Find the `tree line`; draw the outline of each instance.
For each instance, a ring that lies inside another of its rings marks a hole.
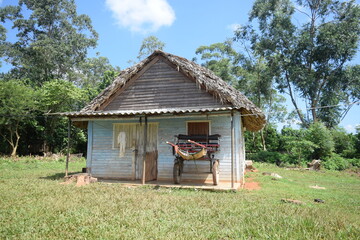
[[[359,158],[359,129],[357,134],[349,134],[337,127],[354,103],[360,100],[360,65],[351,64],[358,50],[360,31],[360,6],[353,1],[283,0],[256,0],[249,14],[249,22],[238,27],[233,36],[222,42],[200,47],[196,50],[194,60],[213,71],[217,75],[242,92],[267,114],[268,125],[258,133],[247,133],[247,148],[250,153],[266,153],[275,152],[283,154],[281,162],[294,162],[296,158],[298,163],[309,158]],[[0,24],[0,58],[12,67],[9,71],[0,75],[0,153],[10,155],[35,153],[41,151],[62,152],[67,144],[67,130],[66,119],[46,114],[79,110],[114,80],[121,68],[110,65],[108,58],[99,55],[89,59],[87,51],[96,47],[98,35],[87,15],[77,14],[75,0],[19,0],[17,5],[0,8],[0,22],[9,24],[17,32],[15,41],[7,40],[7,29]],[[165,44],[153,35],[143,40],[136,60],[141,60],[154,50],[165,48]],[[72,131],[73,137],[73,152],[86,152],[86,131],[73,127]],[[300,130],[295,130],[285,126],[281,132],[276,132],[276,124],[293,118],[300,123]],[[326,155],[318,154],[319,148],[323,147],[322,140],[314,137],[315,133],[334,143]],[[295,110],[289,114],[286,110],[284,94],[288,95]],[[306,104],[306,110],[300,108],[297,98]],[[349,146],[337,139],[346,138]],[[321,135],[321,131],[330,133]]]

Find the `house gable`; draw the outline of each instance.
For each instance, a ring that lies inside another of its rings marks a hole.
[[[141,110],[158,109],[181,108],[187,109],[196,108],[212,108],[228,106],[223,104],[211,94],[203,89],[192,79],[186,76],[163,57],[159,56],[142,68],[144,69],[127,82],[125,86],[117,91],[112,97],[100,107],[100,110],[108,111],[127,110]]]

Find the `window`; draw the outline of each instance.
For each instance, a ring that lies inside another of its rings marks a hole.
[[[209,135],[209,122],[187,122],[187,134],[192,136],[195,135]]]
[[[144,129],[144,125],[140,125],[139,123],[114,123],[113,126],[113,148],[119,148],[121,141],[124,141],[124,145],[125,149],[139,148],[143,143]],[[152,123],[148,123],[147,132],[147,150],[152,151],[153,149],[157,150],[158,123]],[[125,138],[125,142],[123,139],[120,138]],[[142,149],[137,149],[140,150]]]

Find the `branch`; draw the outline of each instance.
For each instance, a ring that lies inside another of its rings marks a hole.
[[[295,11],[296,10],[299,12],[304,14],[310,18],[311,18],[309,14],[303,11],[298,8],[295,7]]]
[[[291,98],[291,100],[301,121],[304,126],[307,126],[307,124],[303,118],[303,116],[300,111],[294,98],[293,93],[290,82],[289,77],[287,71],[286,74],[285,73],[287,84],[288,84],[289,94]]]

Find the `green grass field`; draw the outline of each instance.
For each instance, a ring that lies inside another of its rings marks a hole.
[[[236,192],[213,192],[194,190],[141,187],[125,187],[120,184],[96,183],[80,187],[73,185],[61,185],[63,174],[64,162],[29,160],[12,161],[0,158],[0,239],[360,239],[360,179],[358,175],[344,172],[312,172],[281,169],[271,165],[257,165],[259,172],[246,174],[259,182],[262,188],[254,191],[243,190]],[[85,165],[84,161],[70,162],[70,171],[78,171]],[[280,202],[281,197],[302,200],[303,205]],[[263,176],[261,172],[277,172],[283,179],[273,181],[271,176]],[[325,190],[308,188],[311,184],[327,188]],[[326,203],[314,203],[315,198],[323,199]]]

